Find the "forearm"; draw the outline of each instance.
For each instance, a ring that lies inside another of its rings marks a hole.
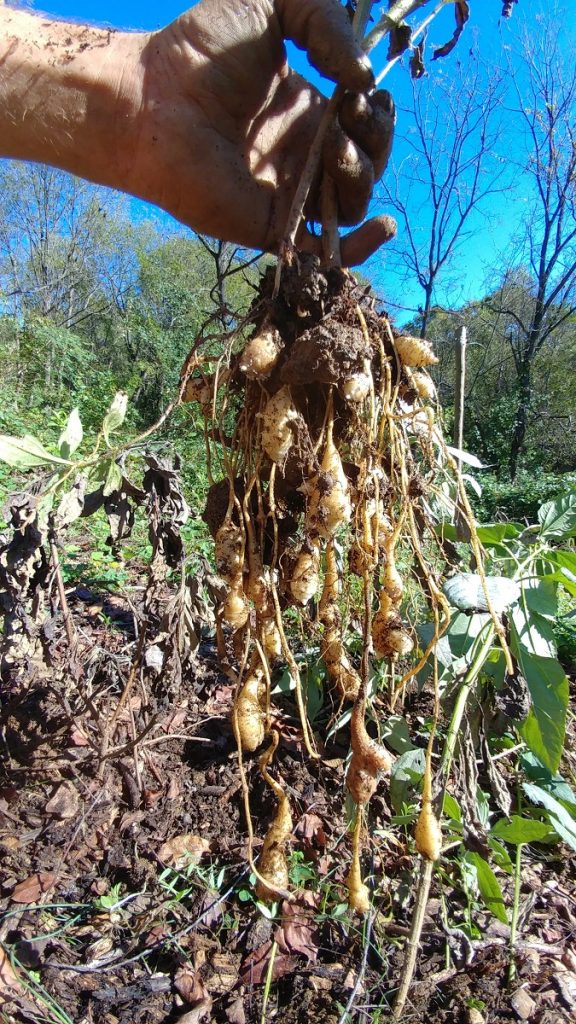
[[[131,160],[136,149],[143,70],[140,57],[148,36],[124,33],[51,21],[47,18],[0,6],[0,156],[48,163],[102,184],[123,188],[131,177]]]

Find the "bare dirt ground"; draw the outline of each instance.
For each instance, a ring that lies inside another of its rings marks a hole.
[[[278,763],[288,783],[294,823],[291,870],[295,899],[264,911],[255,904],[246,861],[246,828],[237,755],[229,721],[232,687],[220,668],[214,642],[205,638],[183,673],[178,699],[169,699],[161,679],[147,685],[135,681],[118,711],[118,699],[136,647],[131,609],[125,600],[78,587],[67,595],[83,660],[83,684],[54,664],[51,674],[41,668],[6,696],[1,718],[0,847],[2,853],[0,939],[0,1020],[88,1024],[236,1024],[380,1021],[387,1020],[404,953],[417,865],[401,829],[391,830],[385,785],[371,803],[363,866],[373,890],[373,912],[366,921],[348,914],[343,886],[350,850],[345,814],[344,764],[348,745],[343,731],[315,764],[305,756],[294,708],[283,705]],[[524,1020],[548,1024],[573,1021],[576,1004],[576,902],[574,858],[565,846],[525,852],[515,976],[510,977],[509,930],[463,892],[452,860],[445,856],[436,872],[416,975],[403,1020],[436,1024],[486,1024]],[[257,851],[275,808],[253,756],[246,759]],[[68,665],[64,625],[57,615],[52,647]],[[106,753],[95,725],[95,716],[113,723]],[[511,902],[511,881],[502,879],[506,900]],[[444,927],[443,905],[455,927]]]

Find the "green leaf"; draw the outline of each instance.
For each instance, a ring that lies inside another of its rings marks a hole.
[[[542,505],[538,512],[538,520],[541,525],[541,535],[559,538],[573,536],[576,532],[576,493],[570,493]]]
[[[545,576],[546,580],[558,583],[569,593],[573,596],[576,596],[576,555],[573,551],[555,550],[549,550],[546,554],[545,558],[546,566],[551,566],[555,571]]]
[[[528,685],[533,704],[527,719],[518,727],[520,734],[530,749],[547,769],[553,772],[557,770],[563,751],[569,692],[568,680],[560,664],[555,659],[539,656],[529,652],[519,638],[514,622],[511,622],[511,648],[520,665],[520,669]]]
[[[546,809],[549,814],[550,822],[558,834],[572,849],[576,850],[576,821],[565,807],[548,792],[540,787],[531,783],[523,783],[523,790],[531,802]]]
[[[443,800],[443,815],[457,823],[462,823],[462,813],[459,805],[455,798],[448,793],[445,793]]]
[[[442,589],[451,605],[462,612],[488,612],[488,607],[482,579],[477,573],[458,573],[445,581]],[[501,614],[508,608],[517,601],[520,595],[520,588],[517,582],[506,577],[492,575],[485,578],[485,585],[492,607],[497,614]]]
[[[491,835],[508,843],[516,845],[539,841],[545,838],[550,832],[549,826],[544,822],[523,818],[518,815],[513,815],[508,819],[502,819],[491,828]]]
[[[122,487],[122,473],[118,465],[111,459],[108,469],[103,489],[103,496],[107,497]]]
[[[489,864],[479,854],[469,851],[464,858],[475,867],[478,887],[485,905],[498,920],[505,924],[508,924],[508,916],[501,888],[497,878]]]
[[[527,653],[554,660],[557,654],[553,628],[553,623],[557,607],[555,587],[552,583],[545,584],[540,580],[523,581],[521,599],[511,610],[510,615],[517,641]]]
[[[27,435],[21,438],[0,434],[0,460],[16,468],[25,469],[35,466],[50,464],[70,465],[69,461],[53,455],[33,436]]]
[[[520,756],[520,765],[526,777],[548,792],[576,815],[576,794],[572,788],[561,775],[552,773],[540,763],[538,759],[530,752],[523,752]]]
[[[418,748],[407,752],[398,757],[392,769],[390,784],[390,797],[392,805],[396,813],[400,813],[404,805],[409,803],[414,799],[415,791],[421,780],[424,770],[424,751]]]
[[[486,468],[485,466],[476,456],[461,449],[456,448],[446,444],[446,449],[452,456],[460,461],[468,464],[475,468],[480,469]]]
[[[382,728],[382,738],[396,753],[401,754],[409,750],[413,750],[414,746],[410,737],[410,730],[407,722],[401,715],[393,715],[388,717]]]
[[[512,540],[518,537],[523,528],[520,524],[510,522],[504,523],[496,523],[479,526],[477,529],[478,538],[485,547],[500,546],[504,540]]]
[[[74,453],[81,443],[83,438],[83,430],[79,414],[78,408],[74,408],[69,415],[67,423],[65,428],[59,439],[58,446],[59,451],[62,458],[69,459],[70,455]]]
[[[492,853],[492,860],[496,866],[508,874],[513,874],[514,867],[507,849],[501,841],[490,835],[488,837],[488,844]]]
[[[546,559],[554,565],[567,570],[576,583],[576,553],[571,551],[555,549],[547,552]]]
[[[530,611],[554,622],[558,611],[558,605],[557,592],[553,582],[546,578],[532,577],[522,581],[521,586],[522,593],[521,598]]]
[[[106,443],[109,444],[109,435],[120,427],[124,421],[126,415],[128,402],[128,395],[123,392],[117,392],[104,418],[102,426],[102,430]]]

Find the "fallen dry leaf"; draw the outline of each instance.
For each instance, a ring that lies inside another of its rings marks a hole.
[[[172,775],[170,779],[168,790],[166,796],[168,800],[173,800],[177,798],[180,794],[181,790],[178,780],[175,775]]]
[[[65,782],[58,786],[54,794],[45,806],[45,812],[50,815],[58,818],[62,820],[67,820],[73,818],[77,815],[79,807],[79,796],[77,791],[71,782]]]
[[[576,1009],[576,974],[567,970],[555,972],[552,976],[558,988],[562,1000],[566,1007],[571,1010]]]
[[[295,831],[297,835],[303,838],[307,847],[312,849],[323,848],[327,845],[327,840],[322,819],[316,814],[308,812],[303,815],[298,823]]]
[[[519,987],[513,994],[510,1000],[511,1005],[518,1016],[521,1020],[529,1020],[533,1015],[536,1009],[536,1003],[524,987]]]
[[[191,834],[182,834],[167,841],[161,846],[158,856],[163,863],[178,870],[192,864],[198,864],[203,856],[210,848],[210,843],[201,837]]]
[[[177,1020],[176,1024],[200,1024],[200,1022],[208,1019],[211,1013],[212,1004],[212,1000],[208,997],[205,1002],[200,1003]]]
[[[7,954],[4,949],[0,945],[0,995],[10,993],[14,994],[15,990],[21,989],[21,985],[19,980],[13,969]]]
[[[174,985],[181,998],[187,1003],[192,1005],[204,1002],[210,997],[198,972],[189,964],[183,964],[176,972],[174,979]]]
[[[69,739],[73,746],[88,746],[88,737],[80,725],[74,724],[71,729]]]
[[[57,875],[46,872],[40,872],[32,875],[16,885],[12,893],[11,898],[12,902],[26,904],[36,903],[41,896],[49,892],[55,884],[57,879]]]
[[[246,1017],[242,997],[239,996],[232,1000],[230,1004],[225,1010],[227,1021],[231,1024],[246,1024]]]
[[[246,985],[256,985],[263,984],[268,974],[272,944],[269,940],[252,952],[244,962],[242,972],[240,976],[240,983]],[[278,951],[274,959],[272,974],[272,980],[276,981],[286,975],[293,973],[297,968],[297,958],[293,956],[288,956]]]
[[[318,931],[314,921],[313,913],[317,899],[316,895],[308,891],[303,893],[294,902],[284,901],[282,905],[282,922],[276,933],[276,939],[279,949],[285,953],[297,953],[302,955],[312,962],[317,961],[318,951]]]

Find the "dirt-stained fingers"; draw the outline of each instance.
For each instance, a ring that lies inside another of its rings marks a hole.
[[[368,97],[361,93],[356,94],[350,93],[344,97],[339,114],[339,122],[344,132],[366,153],[373,163],[375,180],[381,177],[387,165],[393,144],[396,115],[394,100],[388,90],[379,90]]]
[[[354,266],[362,264],[384,244],[392,239],[396,233],[396,223],[394,219],[386,215],[382,215],[370,219],[341,239],[341,258],[343,266]],[[322,257],[322,241],[320,237],[312,235],[304,226],[296,239],[296,244],[303,249]]]

